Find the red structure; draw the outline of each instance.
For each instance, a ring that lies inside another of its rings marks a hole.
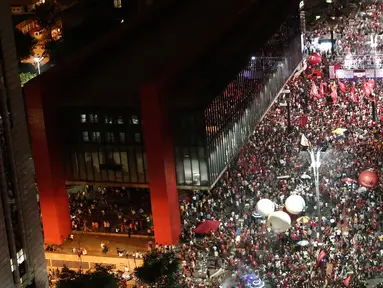
[[[30,132],[32,151],[34,158],[35,167],[40,199],[40,203],[44,233],[45,242],[52,244],[62,244],[71,232],[71,223],[70,219],[68,198],[66,189],[64,168],[60,148],[61,145],[57,127],[59,121],[54,97],[46,97],[51,95],[47,94],[41,89],[43,81],[40,82],[36,81],[31,85],[25,87],[25,98]],[[44,108],[49,107],[49,109]]]
[[[167,117],[166,103],[162,96],[160,87],[154,83],[141,86],[140,95],[142,114],[142,121],[149,174],[149,182],[155,238],[157,243],[166,244],[172,244],[178,242],[181,231],[180,214],[179,210],[178,195],[176,184],[176,178],[174,158],[174,147]]]

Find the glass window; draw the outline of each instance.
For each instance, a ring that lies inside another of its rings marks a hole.
[[[105,124],[113,124],[113,118],[110,116],[105,116]]]
[[[136,125],[139,124],[139,120],[137,115],[132,115],[132,124]]]
[[[87,123],[86,114],[81,114],[81,123],[86,123],[86,121]]]
[[[18,265],[19,265],[25,261],[25,255],[23,249],[20,249],[16,256],[17,256],[17,261]]]
[[[99,142],[101,139],[100,132],[92,132],[92,141],[95,142]]]
[[[114,8],[122,8],[122,1],[120,0],[114,0]]]
[[[88,142],[89,140],[89,133],[87,131],[83,131],[82,135],[83,133],[83,141]]]
[[[112,132],[107,132],[107,140],[106,138],[107,142],[111,143],[115,142],[114,135],[114,133]]]
[[[124,132],[120,132],[119,135],[119,140],[121,143],[125,143],[126,141],[126,136]]]
[[[96,114],[88,114],[89,122],[92,123],[98,123],[98,115]]]
[[[124,124],[124,120],[122,116],[118,116],[117,119],[117,124]]]
[[[134,141],[137,143],[141,143],[141,137],[140,133],[134,133]]]

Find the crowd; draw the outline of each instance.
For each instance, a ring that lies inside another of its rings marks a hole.
[[[125,233],[129,235],[136,234],[152,234],[152,222],[149,195],[149,191],[141,191],[139,192],[126,188],[101,187],[94,190],[89,188],[72,193],[69,198],[71,219],[72,219],[72,228],[77,231],[92,232],[121,233]]]
[[[238,157],[224,173],[212,191],[192,191],[189,196],[179,200],[183,227],[181,238],[180,254],[184,267],[183,281],[187,287],[231,287],[226,281],[233,279],[238,282],[245,273],[255,272],[264,281],[273,287],[363,287],[365,279],[380,276],[383,271],[382,223],[383,219],[382,184],[370,189],[361,186],[358,181],[359,174],[366,169],[372,169],[381,177],[383,160],[382,146],[383,130],[383,84],[380,80],[372,82],[373,93],[366,94],[364,80],[343,80],[331,81],[326,73],[311,82],[307,77],[315,69],[325,70],[328,65],[336,63],[337,59],[327,51],[322,56],[322,63],[310,67],[299,76],[290,80],[285,87],[291,94],[278,98],[262,121],[255,129],[248,143],[242,148]],[[143,206],[151,201],[139,201],[139,210],[133,208],[132,195],[127,189],[100,189],[95,196],[79,193],[70,197],[72,224],[74,229],[126,233],[151,232],[150,207]],[[371,54],[371,46],[364,41],[372,33],[380,33],[381,29],[382,5],[373,5],[353,19],[343,19],[336,25],[337,41],[335,56],[351,54]],[[286,198],[292,194],[297,194],[305,198],[306,208],[298,217],[305,216],[306,221],[299,222],[293,221],[289,230],[284,233],[276,233],[268,226],[265,219],[254,213],[257,201],[266,197],[276,203],[276,209],[283,209]],[[320,173],[320,202],[318,207],[312,173],[310,156],[300,143],[304,134],[314,147],[322,150]],[[206,236],[196,235],[195,228],[205,220],[219,220],[219,229]],[[312,44],[312,39],[329,32],[325,23],[307,37],[306,50],[312,52],[316,49]],[[289,101],[291,130],[286,106],[279,105]],[[118,198],[128,205],[123,209],[114,199]],[[219,277],[214,277],[221,269],[225,272]],[[342,133],[332,133],[338,128],[344,129]],[[318,220],[318,208],[322,213],[322,218]],[[319,253],[324,255],[318,264]],[[320,89],[310,89],[314,85]]]
[[[366,169],[372,169],[380,176],[383,162],[382,147],[383,125],[380,118],[383,82],[374,80],[373,94],[366,94],[364,80],[348,81],[344,80],[330,81],[324,73],[321,79],[314,80],[314,84],[321,87],[317,93],[310,93],[311,84],[306,77],[313,69],[322,68],[334,59],[322,55],[323,63],[309,68],[300,77],[288,81],[286,89],[291,91],[289,97],[279,97],[263,120],[256,128],[248,143],[241,151],[238,159],[224,174],[211,192],[197,191],[181,202],[183,229],[182,236],[183,242],[181,256],[187,271],[184,276],[188,287],[217,287],[217,278],[211,280],[209,259],[214,259],[211,268],[223,268],[235,274],[234,278],[239,279],[245,271],[253,271],[273,287],[363,287],[366,279],[380,276],[383,271],[382,223],[383,219],[381,185],[369,190],[358,183],[359,174]],[[277,234],[266,225],[266,221],[253,213],[258,200],[265,198],[272,200],[278,209],[283,209],[285,199],[292,194],[302,195],[308,207],[300,216],[307,216],[306,221],[298,223],[294,221],[287,233]],[[303,133],[314,146],[322,150],[320,174],[320,207],[317,207],[315,188],[313,184],[310,157],[300,144]],[[220,225],[217,231],[201,239],[195,235],[195,228],[205,220],[220,220]],[[345,36],[354,26],[363,35],[368,33],[371,21],[364,20],[364,25],[347,26],[348,21],[342,24],[341,31]],[[347,44],[349,50],[367,54],[371,52],[366,44],[351,42]],[[287,109],[279,104],[290,100],[292,129],[288,130]],[[381,5],[375,7],[374,17],[381,17]],[[320,208],[323,216],[319,225],[316,211]],[[339,40],[336,53],[342,54],[342,40]],[[338,128],[346,129],[343,133],[332,133]],[[321,262],[317,262],[319,253],[324,253]],[[195,277],[196,273],[206,273],[205,277]],[[376,104],[373,116],[372,99]],[[319,226],[322,236],[318,239]]]

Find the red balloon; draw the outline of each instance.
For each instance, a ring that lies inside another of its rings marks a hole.
[[[321,60],[321,56],[317,53],[316,52],[312,53],[308,58],[308,62],[312,65],[315,65],[320,63],[322,59]]]
[[[364,172],[363,170],[359,176],[359,184],[367,188],[372,188],[376,187],[379,181],[378,175],[374,172],[369,170],[365,170]]]

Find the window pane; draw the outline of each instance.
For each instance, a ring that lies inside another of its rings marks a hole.
[[[123,175],[123,181],[126,182],[130,182],[129,167],[128,159],[127,154],[126,152],[121,152],[121,160]]]
[[[135,133],[134,136],[134,141],[137,143],[141,143],[141,137],[140,133]]]
[[[131,182],[135,183],[138,181],[137,176],[137,167],[135,151],[134,147],[129,147],[129,164],[130,172]]]
[[[86,121],[87,123],[86,114],[81,114],[81,123],[86,123]]]
[[[136,156],[137,166],[138,182],[143,183],[145,182],[144,169],[142,153],[141,149],[136,149]]]
[[[89,133],[87,131],[83,131],[82,135],[83,133],[83,140],[84,142],[88,142],[89,140]]]
[[[95,142],[99,142],[101,139],[100,132],[92,132],[92,141]]]
[[[107,139],[106,139],[108,143],[113,143],[115,142],[114,133],[112,132],[107,132]]]
[[[125,143],[126,141],[126,137],[124,132],[120,132],[119,135],[119,139],[120,143]]]
[[[184,148],[184,155],[183,153],[184,160],[183,158],[184,165],[185,183],[189,185],[192,184],[192,172],[191,161],[189,152],[187,148]]]
[[[132,115],[132,124],[136,124],[135,125],[139,124],[139,120],[137,115]]]
[[[98,153],[92,153],[92,157],[94,169],[93,168],[94,173],[94,177],[96,181],[101,181],[100,167],[99,164]]]
[[[93,177],[93,168],[92,157],[91,153],[89,153],[85,152],[85,159],[87,176],[87,180],[94,180]]]
[[[113,118],[110,116],[105,116],[105,124],[113,124]]]
[[[117,120],[117,124],[124,124],[124,121],[122,116],[118,116]]]

